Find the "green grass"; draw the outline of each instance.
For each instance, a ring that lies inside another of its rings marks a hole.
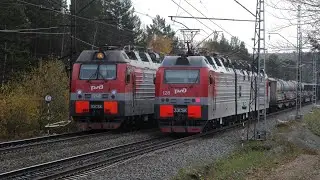
[[[284,140],[278,133],[282,134],[291,130],[290,126],[296,123],[287,123],[289,124],[281,125],[277,126],[275,130],[276,134],[270,140],[264,141],[250,141],[246,143],[243,147],[239,147],[237,151],[226,157],[217,160],[210,164],[205,165],[197,167],[181,169],[178,173],[173,179],[176,180],[200,180],[215,179],[219,180],[230,179],[237,179],[241,180],[251,176],[256,176],[257,169],[263,171],[264,173],[269,171],[274,168],[295,158],[300,154],[306,152],[295,145],[289,142]]]
[[[314,109],[314,111],[313,112],[308,114],[304,116],[304,119],[309,129],[315,134],[319,136],[320,136],[320,109]]]

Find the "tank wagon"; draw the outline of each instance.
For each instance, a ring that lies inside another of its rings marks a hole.
[[[71,87],[70,108],[70,112],[73,119],[81,130],[100,129],[117,129],[122,125],[129,126],[150,121],[154,113],[153,105],[155,94],[154,84],[152,82],[159,64],[156,53],[150,53],[133,50],[129,48],[125,49],[111,47],[107,47],[107,50],[86,50],[81,53],[73,66]],[[149,56],[153,54],[153,59]]]

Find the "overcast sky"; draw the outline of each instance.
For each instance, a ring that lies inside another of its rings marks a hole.
[[[168,16],[173,16],[177,15],[182,16],[190,16],[185,10],[189,12],[192,16],[203,17],[201,13],[196,10],[197,9],[202,12],[206,17],[238,19],[245,19],[254,20],[255,18],[248,12],[233,0],[133,0],[133,4],[137,12],[145,13],[151,16],[155,16],[158,14],[163,17],[165,17],[170,24],[174,23],[173,29],[185,28],[182,25],[172,22]],[[186,19],[176,18],[177,21],[181,22],[190,28],[203,29],[197,37],[195,38],[200,41],[213,31],[209,30],[211,29],[219,31],[223,30],[217,26],[223,27],[224,35],[228,40],[232,36],[237,36],[241,40],[245,42],[250,52],[252,51],[253,41],[251,40],[254,35],[254,22],[243,22],[227,21],[213,20],[213,23],[209,20],[199,20],[209,27],[203,25],[195,19]],[[266,7],[266,44],[268,49],[271,46],[279,46],[278,43],[283,43],[283,46],[293,47],[289,43],[280,36],[275,34],[271,35],[269,40],[268,32],[273,32],[283,26],[289,25],[289,21],[285,19],[278,19],[281,18],[296,18],[292,16],[298,12],[287,12],[289,11],[275,9],[266,5],[274,6],[272,4],[277,4],[280,0],[266,0],[265,9]],[[276,31],[276,32],[281,34],[292,43],[296,45],[296,38],[297,26],[293,26]],[[256,0],[237,0],[254,14],[255,14],[256,6]],[[144,15],[138,14],[145,24],[150,24],[152,21],[150,17]],[[284,8],[285,4],[281,3],[276,6]],[[180,5],[183,9],[179,8],[174,2]],[[290,22],[297,23],[297,19],[295,19]],[[195,9],[186,2],[188,2],[193,5],[196,9]],[[286,6],[289,8],[295,8],[291,6]]]
[[[147,25],[153,22],[151,17],[159,16],[166,18],[167,22],[171,24],[174,30],[177,30],[181,28],[186,28],[181,25],[170,20],[169,16],[190,16],[205,17],[196,10],[197,9],[207,17],[219,18],[242,19],[254,20],[253,15],[248,12],[233,0],[132,0],[133,5],[137,13],[136,13],[141,19],[143,24]],[[291,49],[292,45],[290,44],[280,36],[275,34],[272,34],[269,41],[269,32],[275,32],[279,33],[287,39],[293,44],[296,44],[297,40],[297,27],[293,25],[283,29],[277,30],[281,27],[290,25],[287,19],[291,19],[291,23],[297,24],[296,16],[297,12],[275,9],[273,5],[276,4],[276,7],[280,8],[284,8],[296,9],[296,8],[285,4],[280,0],[265,0],[266,4],[265,6],[266,12],[265,11],[266,19],[265,17],[266,25],[266,43],[267,49],[271,50],[271,46],[279,47],[279,43]],[[201,29],[201,33],[196,36],[195,40],[201,41],[210,34],[212,33],[212,30],[223,31],[226,38],[228,39],[232,36],[236,36],[241,40],[245,42],[250,53],[252,53],[253,41],[251,40],[254,35],[254,22],[244,22],[228,21],[212,20],[213,22],[209,20],[199,20],[204,24],[202,24],[195,19],[185,19],[177,18],[176,20],[184,24],[190,28]],[[237,0],[254,14],[255,14],[257,0]],[[196,9],[195,9],[187,3],[188,2],[193,5]],[[178,8],[177,4],[179,4],[183,8]]]

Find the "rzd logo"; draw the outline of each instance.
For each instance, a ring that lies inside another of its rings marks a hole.
[[[91,91],[94,90],[103,90],[104,86],[102,85],[98,85],[100,86],[91,86]]]
[[[181,88],[183,89],[174,89],[174,93],[177,94],[182,93],[186,93],[187,91],[187,89],[185,88]]]

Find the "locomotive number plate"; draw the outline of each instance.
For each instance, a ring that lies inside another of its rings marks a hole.
[[[99,105],[93,104],[91,106],[92,109],[103,109],[103,105],[101,105],[97,104]]]
[[[174,113],[187,113],[187,108],[174,108]]]

